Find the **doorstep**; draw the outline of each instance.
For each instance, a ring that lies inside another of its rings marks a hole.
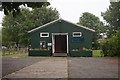
[[[53,53],[53,56],[58,57],[62,57],[67,56],[67,53]]]

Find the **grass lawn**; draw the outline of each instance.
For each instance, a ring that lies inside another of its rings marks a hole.
[[[5,54],[2,53],[2,51],[0,51],[0,55],[3,56],[24,56],[22,55],[26,56],[25,55],[27,56],[28,53],[24,52],[20,52],[19,50],[17,53],[17,50],[14,54],[14,52],[9,54],[8,52],[5,52]],[[93,57],[101,57],[100,51],[102,50],[93,50]]]
[[[93,57],[101,57],[100,51],[102,50],[93,50]]]
[[[1,56],[7,56],[16,57],[14,56],[19,57],[27,56],[28,53],[27,52],[17,51],[11,51],[10,53],[7,51],[4,52],[0,51]]]

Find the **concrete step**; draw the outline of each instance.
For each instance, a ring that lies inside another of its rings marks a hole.
[[[53,56],[67,56],[67,53],[54,53]]]

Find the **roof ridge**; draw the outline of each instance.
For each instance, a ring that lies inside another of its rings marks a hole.
[[[80,24],[76,24],[72,22],[62,19],[63,20],[74,25],[78,26],[79,27],[83,27],[81,28],[87,29],[91,31],[95,32],[95,30],[89,28],[81,25]]]
[[[52,21],[43,25],[33,29],[27,32],[30,33],[39,29],[43,27],[53,23],[61,19],[59,18],[57,19]]]
[[[53,23],[57,21],[62,20],[66,22],[70,23],[79,27],[89,30],[93,32],[95,32],[95,30],[89,28],[81,25],[76,24],[72,22],[65,20],[61,18],[59,18],[57,19],[43,25],[33,29],[27,32],[30,33],[39,29]]]

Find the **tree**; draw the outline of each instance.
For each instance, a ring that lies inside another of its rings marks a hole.
[[[107,39],[101,44],[103,52],[105,56],[120,56],[120,44],[119,46],[120,42],[120,14],[119,16],[120,12],[120,2],[111,2],[111,3],[108,9],[103,13],[102,11],[101,15],[103,16],[104,20],[106,20],[106,21],[108,25],[107,26],[109,27],[108,31],[109,35],[108,39]]]
[[[23,34],[24,25],[25,26],[27,26],[23,23],[27,22],[25,23],[29,22],[26,20],[29,19],[29,18],[31,14],[29,10],[27,9],[21,9],[21,14],[17,14],[20,16],[13,17],[12,14],[12,13],[8,15],[5,16],[3,20],[2,26],[3,26],[2,30],[3,38],[3,44],[7,46],[10,42],[14,42],[19,43],[20,38],[21,39],[19,35]]]
[[[36,27],[40,27],[39,26],[54,20],[59,18],[59,14],[57,10],[52,8],[53,7],[47,8],[49,7],[45,8],[47,7],[43,7],[41,8],[37,8],[33,9],[32,13],[31,11],[32,15],[31,17],[32,19],[32,23],[35,24],[31,26],[31,30],[32,29]],[[32,26],[33,26],[33,27],[32,28]]]
[[[112,37],[108,39],[103,41],[101,44],[104,55],[105,56],[120,56],[120,44],[119,46],[120,42],[120,30],[118,30],[117,33],[115,33]]]
[[[96,32],[96,36],[95,36],[93,41],[95,42],[94,46],[93,44],[94,48],[99,48],[99,44],[97,40],[100,38],[100,33],[104,33],[105,31],[104,24],[100,21],[98,17],[93,14],[86,12],[84,12],[81,17],[80,16],[79,23],[78,24],[82,25],[95,30]]]
[[[31,11],[29,9],[23,8],[20,9],[21,11],[20,15],[19,13],[18,16],[14,17],[13,18],[12,13],[8,15],[7,15],[4,17],[2,25],[3,25],[3,43],[4,45],[8,45],[10,41],[11,42],[17,42],[15,43],[20,44],[26,46],[28,45],[28,38],[29,40],[28,34],[27,32],[32,29],[40,26],[44,24],[54,20],[58,18],[59,18],[59,14],[57,10],[50,7],[51,8],[49,8],[45,6],[44,7],[38,8],[36,8]]]
[[[79,20],[79,24],[80,24],[89,28],[96,30],[97,33],[103,32],[104,29],[103,24],[99,19],[98,17],[90,13],[86,12],[84,12],[80,18]]]
[[[119,27],[120,23],[120,2],[111,2],[111,4],[107,10],[107,11],[101,13],[101,14],[108,24],[112,27],[113,27],[114,30],[120,29],[120,25]]]
[[[23,6],[27,5],[29,7],[36,8],[37,7],[38,8],[43,6],[44,5],[48,5],[46,6],[50,5],[49,1],[48,3],[47,0],[44,2],[2,2],[2,6],[4,10],[4,14],[7,15],[11,13],[13,14],[13,18],[14,17],[18,14],[20,13],[20,9],[19,6],[21,5],[25,5]]]

